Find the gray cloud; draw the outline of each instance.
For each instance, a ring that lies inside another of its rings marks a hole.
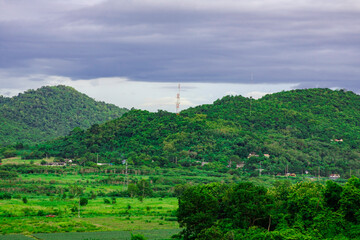
[[[301,87],[342,87],[357,91],[360,87],[360,44],[360,5],[356,0],[336,1],[321,0],[311,1],[266,0],[261,1],[207,0],[162,1],[158,0],[129,1],[76,1],[14,0],[0,2],[0,70],[10,75],[40,74],[65,76],[74,79],[87,79],[118,76],[140,81],[175,82],[213,82],[250,83],[250,73],[254,74],[253,83],[299,83]]]

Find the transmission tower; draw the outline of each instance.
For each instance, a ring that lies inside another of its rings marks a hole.
[[[180,101],[180,84],[178,84],[178,91],[177,95],[176,108],[176,114],[179,115]]]

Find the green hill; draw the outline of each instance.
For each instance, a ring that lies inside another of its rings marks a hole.
[[[284,173],[286,167],[289,172],[300,174],[308,171],[313,174],[320,172],[323,175],[338,173],[344,176],[349,173],[349,169],[360,169],[360,96],[343,90],[317,89],[305,89],[271,94],[257,100],[236,96],[227,96],[208,105],[204,105],[182,111],[180,115],[162,111],[155,113],[137,110],[129,111],[119,118],[100,125],[96,124],[87,130],[76,129],[67,136],[40,146],[37,150],[53,155],[65,157],[80,158],[84,161],[95,161],[97,152],[101,161],[111,161],[118,164],[120,159],[126,157],[132,163],[136,165],[161,166],[173,166],[180,165],[184,167],[200,165],[201,162],[210,162],[203,167],[224,171],[231,170],[240,174],[257,175],[260,162],[264,174]],[[245,165],[241,168],[235,169],[236,164]],[[257,156],[249,157],[250,152]]]
[[[12,144],[17,142],[30,143],[39,142],[56,138],[68,134],[74,127],[87,128],[94,124],[107,121],[119,117],[128,110],[119,108],[114,105],[96,101],[70,87],[64,86],[55,86],[53,87],[45,87],[35,90],[29,90],[16,96],[11,98],[7,98],[0,96],[0,144]]]

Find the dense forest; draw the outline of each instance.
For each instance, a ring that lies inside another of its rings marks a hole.
[[[73,128],[78,127],[85,129],[96,123],[101,123],[119,117],[127,111],[111,104],[107,104],[103,102],[98,102],[84,94],[78,92],[73,88],[65,86],[55,86],[51,87],[45,87],[35,90],[29,90],[14,97],[8,98],[0,96],[0,144],[7,145],[17,143],[29,143],[40,142],[68,134]]]
[[[230,171],[242,175],[259,175],[259,169],[263,169],[262,174],[294,173],[327,176],[331,174],[339,174],[343,177],[349,177],[350,173],[358,175],[360,150],[360,96],[350,91],[323,89],[303,89],[271,94],[257,100],[240,96],[227,96],[210,104],[184,110],[178,115],[161,110],[155,113],[138,110],[132,110],[126,113],[120,118],[101,124],[95,124],[86,130],[75,128],[66,136],[34,147],[33,152],[64,158],[72,158],[84,164],[92,165],[96,160],[120,165],[122,160],[127,159],[129,164],[166,167],[190,167],[194,166],[223,171]]]
[[[248,182],[242,182],[235,184],[214,183],[205,185],[188,186],[179,198],[178,220],[183,230],[179,235],[179,239],[212,239],[216,240],[235,239],[326,239],[359,239],[360,230],[359,226],[360,182],[358,178],[353,177],[343,186],[328,180],[325,185],[309,181],[300,182],[293,185],[286,181],[276,182],[274,187],[268,188]]]

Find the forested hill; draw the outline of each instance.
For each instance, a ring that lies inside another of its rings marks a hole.
[[[50,87],[46,86],[36,90],[29,90],[16,96],[11,98],[7,98],[0,96],[0,144],[12,144],[16,142],[30,143],[39,142],[56,138],[67,134],[76,127],[84,128],[85,129],[96,123],[101,123],[119,117],[128,110],[102,102],[98,102],[70,87],[64,86],[56,86]]]
[[[245,174],[258,174],[259,162],[263,170],[263,174],[283,173],[287,165],[289,172],[300,173],[308,171],[314,174],[320,170],[322,175],[328,175],[332,173],[349,174],[349,169],[353,168],[353,173],[360,168],[360,96],[343,90],[317,89],[307,89],[305,90],[296,90],[268,95],[258,100],[235,96],[227,96],[210,104],[184,110],[178,115],[162,111],[155,113],[137,110],[130,111],[119,118],[100,125],[94,125],[88,130],[75,129],[66,137],[39,146],[37,150],[53,155],[81,159],[88,162],[95,161],[97,152],[101,161],[110,161],[117,163],[123,158],[128,158],[129,162],[136,165],[161,166],[173,166],[177,164],[186,167],[198,165],[202,162],[211,162],[203,167],[227,170],[232,169]],[[237,164],[245,166],[235,170]],[[250,152],[257,156],[249,157]]]

